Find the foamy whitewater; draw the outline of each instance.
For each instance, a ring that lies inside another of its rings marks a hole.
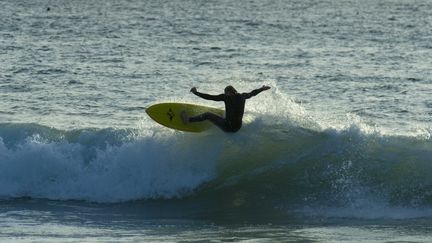
[[[3,1],[0,11],[3,20],[0,24],[0,138],[0,241],[104,241],[242,241],[371,242],[394,241],[427,242],[432,241],[432,88],[431,3],[424,1],[248,1],[197,2],[193,1]],[[272,88],[247,101],[243,128],[236,134],[225,134],[216,128],[200,134],[173,131],[152,121],[145,113],[146,107],[159,102],[183,102],[223,107],[223,103],[202,100],[188,91],[195,86],[203,93],[220,94],[226,85],[233,85],[241,92],[248,92],[265,84]]]

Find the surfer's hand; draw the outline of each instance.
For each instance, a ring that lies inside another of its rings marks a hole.
[[[192,87],[194,88],[191,88],[190,92],[195,93],[197,92],[197,88],[196,87]]]
[[[265,85],[264,84],[261,88],[263,91],[268,90],[272,87]]]

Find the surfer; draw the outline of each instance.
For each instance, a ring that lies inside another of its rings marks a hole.
[[[244,113],[245,104],[245,100],[255,96],[263,91],[270,89],[270,86],[263,85],[262,87],[254,90],[248,93],[238,93],[233,86],[228,86],[224,89],[224,93],[219,95],[211,95],[203,93],[197,91],[196,87],[194,87],[189,91],[194,94],[204,99],[216,101],[224,101],[225,105],[225,118],[219,116],[213,113],[209,112],[204,113],[197,116],[191,117],[187,116],[186,112],[182,112],[181,116],[184,123],[186,124],[194,122],[199,122],[203,121],[208,120],[210,121],[221,129],[226,132],[237,132],[241,128],[242,124],[242,120]]]

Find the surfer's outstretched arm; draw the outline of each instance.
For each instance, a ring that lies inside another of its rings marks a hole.
[[[216,101],[224,101],[225,94],[215,95],[211,95],[199,92],[197,90],[194,86],[190,91],[191,92],[196,95],[204,99]]]
[[[265,85],[261,86],[263,87],[254,90],[248,93],[243,93],[242,95],[246,98],[244,99],[248,99],[254,96],[255,96],[263,91],[270,89],[270,87]]]

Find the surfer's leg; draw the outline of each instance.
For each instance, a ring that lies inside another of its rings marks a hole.
[[[186,112],[187,111],[182,111],[180,115],[181,115],[181,118],[184,124],[186,124],[190,123],[189,118],[189,117]]]
[[[225,119],[217,115],[210,112],[206,112],[197,116],[189,118],[189,122],[199,122],[203,121],[208,120],[217,126],[224,131],[227,131],[227,123]]]
[[[206,112],[197,116],[191,117],[189,118],[189,122],[199,122],[207,120],[219,122],[223,121],[224,123],[225,121],[225,119],[217,115],[210,112]]]

